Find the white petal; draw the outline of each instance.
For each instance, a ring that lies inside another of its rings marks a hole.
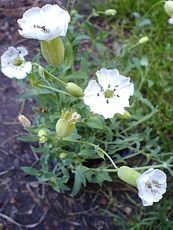
[[[9,67],[2,68],[1,66],[1,70],[4,75],[10,78],[14,78],[14,69]]]
[[[116,93],[119,94],[125,95],[129,97],[133,95],[134,91],[134,84],[129,82],[129,78],[125,79],[127,80],[122,81],[119,87],[117,88]]]
[[[96,72],[96,76],[97,74],[99,84],[103,87],[104,90],[107,90],[108,88],[108,86],[110,86],[109,88],[113,90],[114,89],[117,84],[118,86],[119,80],[118,82],[119,74],[119,73],[117,69],[112,70],[108,70],[104,68]]]
[[[169,18],[168,23],[172,25],[173,25],[173,18],[171,18],[173,17]]]
[[[154,174],[154,168],[151,168],[147,170],[142,173],[142,175],[146,175],[144,174],[150,175],[150,176]]]
[[[8,50],[7,50],[2,54],[1,59],[1,66],[4,67],[8,65],[17,57],[18,53],[17,49],[14,47],[9,47]]]
[[[84,103],[89,106],[90,106],[91,111],[95,112],[93,113],[98,113],[96,112],[97,110],[99,114],[100,109],[103,109],[102,103],[104,103],[105,98],[103,96],[100,92],[100,88],[97,82],[95,81],[90,81],[89,85],[88,86],[84,92]],[[99,93],[99,97],[98,95]]]
[[[24,65],[24,71],[28,74],[31,72],[32,68],[32,63],[30,62],[26,62]]]
[[[155,169],[154,172],[153,176],[152,174],[152,179],[157,180],[155,181],[159,181],[160,184],[162,184],[166,183],[166,178],[167,178],[166,174],[162,171],[158,169]]]
[[[84,103],[90,106],[95,104],[97,102],[94,102],[98,99],[99,101],[99,96],[97,96],[98,92],[100,96],[101,95],[100,92],[101,88],[97,82],[95,81],[97,80],[91,80],[88,85],[84,92]]]
[[[151,201],[147,201],[149,200],[142,199],[143,206],[152,206],[153,204],[153,202]]]
[[[24,47],[18,47],[17,50],[21,53],[19,54],[23,57],[27,55],[28,55],[28,50]]]

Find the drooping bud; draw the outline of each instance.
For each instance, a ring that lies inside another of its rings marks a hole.
[[[80,115],[76,113],[77,112],[72,113],[69,111],[65,111],[67,112],[62,112],[62,114],[58,121],[57,120],[56,127],[56,132],[58,136],[58,137],[63,138],[68,137],[72,132],[75,127],[75,123],[80,119]]]
[[[137,171],[132,168],[125,166],[123,166],[119,168],[118,171],[118,177],[125,182],[131,185],[136,187],[137,185],[137,179],[141,174],[137,172]]]
[[[131,118],[131,116],[129,112],[127,111],[125,111],[125,113],[123,115],[118,113],[115,114],[115,117],[118,119],[123,119],[127,120]]]
[[[21,114],[19,114],[18,119],[18,120],[23,127],[24,128],[30,128],[31,126],[31,121],[25,116]]]
[[[105,15],[110,16],[112,16],[116,15],[117,11],[114,9],[107,9],[109,10],[105,10]]]
[[[41,49],[42,54],[45,59],[46,60],[48,64],[53,65],[55,67],[56,67],[63,62],[64,58],[64,46],[62,41],[60,37],[59,37],[49,41],[40,41]]]
[[[164,5],[164,9],[167,14],[171,17],[173,17],[173,1],[166,1]]]
[[[72,9],[70,13],[70,14],[72,17],[76,15],[77,13],[78,12],[74,9]]]
[[[44,129],[42,129],[38,131],[39,142],[43,144],[43,143],[47,142],[48,138],[48,134],[46,130]]]
[[[138,44],[143,44],[149,41],[149,38],[147,36],[143,36],[145,37],[140,38],[138,42]]]
[[[67,92],[73,96],[78,97],[82,97],[84,95],[83,91],[79,86],[72,82],[69,82],[67,83],[65,88]]]

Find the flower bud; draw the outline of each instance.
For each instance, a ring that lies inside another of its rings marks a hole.
[[[72,113],[68,111],[64,112],[63,112],[61,116],[57,122],[56,125],[56,132],[58,136],[58,137],[63,138],[68,137],[72,132],[75,127],[75,123],[80,119],[80,115],[76,113],[77,112]]]
[[[64,46],[62,41],[60,37],[59,37],[49,41],[40,41],[41,49],[42,54],[45,59],[46,60],[48,64],[53,65],[55,67],[56,67],[63,62],[64,58]]]
[[[173,1],[166,1],[164,5],[164,9],[167,14],[172,17],[173,17]]]
[[[125,166],[123,166],[119,168],[118,171],[118,177],[125,182],[131,185],[136,187],[137,185],[137,179],[140,175],[141,174],[137,172],[137,171],[132,168]]]
[[[72,9],[70,13],[71,16],[75,16],[77,13],[78,12],[74,9]]]
[[[39,65],[38,72],[40,77],[43,77],[44,75],[44,68],[43,67]]]
[[[83,92],[83,91],[79,86],[72,82],[68,82],[70,83],[67,83],[65,88],[67,92],[73,96],[78,97],[82,97],[84,95]]]
[[[62,160],[64,160],[68,157],[68,153],[64,152],[60,153],[59,158]]]
[[[138,42],[138,44],[143,44],[149,41],[149,38],[147,36],[143,36],[145,37],[140,38]]]
[[[39,142],[43,144],[44,143],[48,140],[48,134],[46,130],[44,129],[42,129],[38,131]]]
[[[23,127],[24,128],[30,128],[31,126],[31,121],[25,116],[21,114],[19,114],[18,119],[18,120]]]
[[[123,119],[127,120],[131,118],[131,116],[129,112],[127,111],[125,111],[125,113],[123,115],[118,113],[115,114],[115,117],[118,119]]]
[[[105,11],[105,15],[109,16],[113,16],[116,15],[117,11],[114,9],[109,9]]]

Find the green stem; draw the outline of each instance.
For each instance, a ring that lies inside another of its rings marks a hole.
[[[138,171],[139,169],[139,171],[142,170],[153,168],[164,168],[173,167],[173,165],[168,165],[170,164],[162,163],[164,164],[152,165],[148,166],[136,167],[132,168]],[[101,169],[95,168],[90,168],[88,169],[98,171],[112,172],[116,172],[119,170],[117,169],[113,169],[101,168],[103,169],[99,168]]]
[[[51,77],[55,80],[62,84],[62,85],[66,86],[66,83],[55,76],[46,70],[44,68],[45,73]]]
[[[66,92],[65,92],[61,90],[59,90],[50,86],[43,85],[39,84],[37,84],[37,87],[49,89],[54,91],[60,93],[67,95],[71,97],[71,95]]]
[[[108,156],[107,157],[110,161],[116,170],[120,169],[116,166],[116,165],[112,159],[109,155],[110,154],[108,154],[103,150],[100,148],[99,147],[100,151],[101,149],[104,154],[104,155]]]
[[[142,123],[143,123],[147,120],[151,118],[156,112],[158,112],[157,108],[154,110],[149,114],[148,114],[145,116],[140,120],[136,122],[136,123],[129,127],[121,131],[120,134],[124,133],[137,126]]]
[[[106,153],[103,149],[96,145],[85,141],[75,140],[63,139],[66,141],[79,143],[84,144],[86,144],[93,147],[98,150],[102,152],[110,161],[116,170],[118,170],[118,168],[112,159],[109,155],[109,154]]]
[[[33,65],[39,67],[37,68],[41,67],[48,76],[49,76],[60,83],[61,84],[65,86],[66,86],[66,83],[55,76],[49,72],[43,67],[36,63],[33,63]]]
[[[167,1],[162,1],[164,0],[161,1],[156,3],[152,5],[150,9],[142,16],[143,17],[139,19],[141,20],[146,17],[146,15],[150,13],[153,9],[154,8],[162,3],[165,3]]]

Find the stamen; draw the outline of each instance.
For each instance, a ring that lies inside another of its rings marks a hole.
[[[118,85],[116,85],[113,91],[114,91],[118,90],[116,88],[120,86]]]
[[[148,189],[150,189],[154,197],[156,194],[156,193],[160,194],[158,190],[157,189],[153,189],[152,184],[150,183],[145,183],[145,185],[146,185]],[[153,181],[152,180],[152,182],[153,182]]]
[[[156,188],[160,188],[161,186],[162,185],[157,182],[159,181],[153,180],[152,181],[152,182],[155,186]]]
[[[118,94],[117,97],[120,97]]]
[[[109,100],[108,99],[106,100],[107,104],[109,104]]]
[[[97,96],[99,96],[99,93],[97,93]]]

